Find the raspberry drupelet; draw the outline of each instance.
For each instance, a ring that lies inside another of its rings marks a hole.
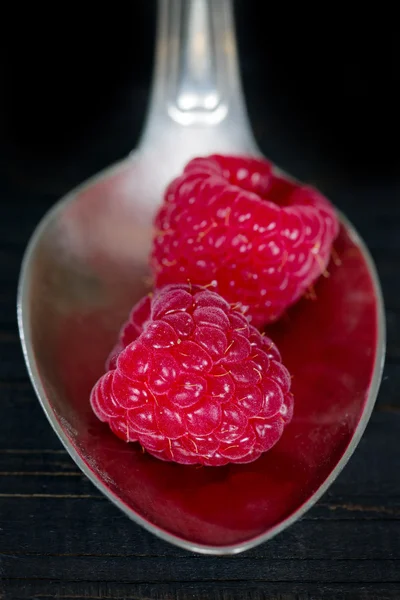
[[[333,243],[339,231],[338,219],[331,203],[314,188],[293,181],[278,173],[272,164],[263,159],[230,156],[212,155],[204,158],[195,158],[187,164],[182,175],[173,180],[166,190],[163,203],[155,219],[156,232],[153,242],[151,266],[156,286],[189,281],[201,285],[215,284],[214,290],[221,294],[229,303],[241,305],[254,326],[261,327],[278,319],[288,307],[295,303],[327,268]]]
[[[293,413],[293,397],[290,391],[291,379],[273,342],[258,332],[237,309],[232,308],[221,296],[210,290],[186,284],[168,285],[145,298],[134,307],[127,322],[121,330],[119,344],[109,358],[109,371],[98,380],[91,393],[91,405],[98,418],[108,424],[113,432],[127,442],[139,442],[147,452],[161,459],[186,464],[199,464],[209,466],[251,462],[270,449],[280,438]]]

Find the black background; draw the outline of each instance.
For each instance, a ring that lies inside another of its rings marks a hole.
[[[276,160],[286,163],[285,151],[276,151],[273,136],[285,138],[285,147],[294,141],[306,155],[315,151],[330,163],[328,169],[338,169],[354,176],[392,176],[399,164],[399,57],[394,14],[383,4],[380,10],[360,11],[350,4],[346,7],[308,5],[300,7],[283,2],[274,7],[257,0],[235,0],[235,12],[242,74],[250,115],[262,149],[269,155],[277,153]],[[155,0],[137,0],[131,3],[91,4],[84,6],[75,3],[6,8],[3,20],[4,68],[2,91],[4,131],[2,142],[8,144],[6,153],[10,158],[12,146],[15,153],[14,161],[35,161],[44,173],[49,165],[75,159],[77,149],[83,145],[82,154],[97,153],[99,163],[122,156],[134,145],[142,125],[152,69],[156,8]],[[100,156],[104,150],[96,148],[105,138],[108,142],[108,156]],[[119,133],[119,144],[111,139]]]
[[[399,55],[394,10],[382,4],[369,9],[349,5],[292,6],[282,1],[277,7],[253,0],[235,0],[235,10],[242,77],[252,124],[262,152],[293,174],[317,185],[351,218],[366,240],[377,263],[385,296],[388,327],[388,358],[381,393],[368,429],[352,461],[318,505],[302,521],[270,543],[234,559],[193,556],[159,541],[127,521],[81,476],[52,433],[31,389],[21,355],[15,320],[15,293],[20,262],[26,242],[41,216],[66,191],[93,173],[126,155],[136,144],[145,113],[152,67],[156,9],[153,1],[139,0],[129,3],[79,3],[15,5],[2,7],[0,125],[0,396],[3,410],[0,420],[0,597],[7,600],[18,598],[69,598],[224,599],[396,599],[400,597],[400,399],[400,338]]]

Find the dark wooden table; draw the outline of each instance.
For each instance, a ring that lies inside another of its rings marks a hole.
[[[43,414],[28,379],[20,347],[15,316],[15,298],[18,273],[24,247],[36,223],[57,198],[81,180],[130,151],[139,130],[148,88],[135,89],[136,110],[132,112],[132,94],[123,92],[116,98],[107,118],[103,117],[87,136],[87,144],[73,143],[58,159],[36,155],[34,143],[29,150],[11,142],[3,143],[0,179],[0,390],[1,406],[0,429],[0,599],[7,600],[34,598],[92,599],[213,600],[312,600],[322,599],[379,600],[400,598],[400,211],[399,181],[387,173],[369,180],[365,169],[356,179],[322,156],[320,147],[285,122],[259,102],[257,87],[251,87],[249,103],[255,130],[264,152],[293,173],[320,186],[357,226],[369,246],[377,264],[385,295],[388,330],[388,352],[383,384],[367,431],[349,464],[320,502],[299,522],[267,544],[236,557],[220,558],[192,555],[158,540],[131,522],[97,492],[64,451]],[[244,63],[246,79],[252,76]]]

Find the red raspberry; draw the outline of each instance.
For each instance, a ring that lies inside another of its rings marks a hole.
[[[333,206],[314,188],[296,183],[280,175],[268,161],[251,158],[214,155],[205,158],[196,158],[189,162],[182,175],[173,180],[165,192],[164,201],[156,217],[155,223],[157,232],[153,244],[151,264],[157,286],[188,281],[201,285],[214,284],[214,289],[230,302],[242,306],[254,326],[260,327],[279,318],[286,309],[300,298],[306,290],[325,270],[330,258],[332,243],[338,233],[338,222]]]
[[[277,442],[293,414],[293,397],[290,391],[291,379],[273,342],[259,333],[240,312],[231,308],[227,302],[214,292],[186,285],[171,285],[159,290],[132,311],[129,321],[122,331],[121,346],[125,346],[116,359],[115,368],[101,377],[92,390],[91,403],[94,412],[101,421],[107,422],[114,433],[127,442],[138,442],[151,454],[159,458],[184,464],[223,465],[229,462],[244,463],[253,461]]]
[[[135,305],[131,311],[128,321],[123,325],[120,332],[118,341],[108,358],[106,362],[106,369],[109,370],[116,369],[118,356],[122,350],[132,342],[136,340],[143,331],[144,324],[151,318],[152,294],[146,296]]]

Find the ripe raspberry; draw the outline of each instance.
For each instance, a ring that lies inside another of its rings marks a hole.
[[[314,188],[293,182],[279,174],[268,161],[251,158],[214,155],[205,158],[196,158],[189,162],[182,175],[173,180],[165,192],[164,201],[156,217],[155,224],[157,233],[153,242],[151,265],[157,286],[188,281],[201,285],[215,284],[214,290],[231,303],[241,305],[254,326],[260,327],[279,318],[286,309],[300,298],[306,290],[325,270],[330,258],[332,243],[338,233],[338,222],[333,206]]]
[[[138,441],[151,454],[161,459],[186,464],[223,465],[229,462],[244,463],[253,461],[277,442],[293,414],[293,397],[290,391],[291,379],[273,342],[259,333],[240,312],[231,308],[225,300],[212,291],[186,285],[171,285],[159,290],[132,311],[129,321],[122,331],[120,343],[124,348],[116,358],[115,367],[100,378],[91,392],[91,405],[98,418],[108,424],[113,432],[128,443]]]

